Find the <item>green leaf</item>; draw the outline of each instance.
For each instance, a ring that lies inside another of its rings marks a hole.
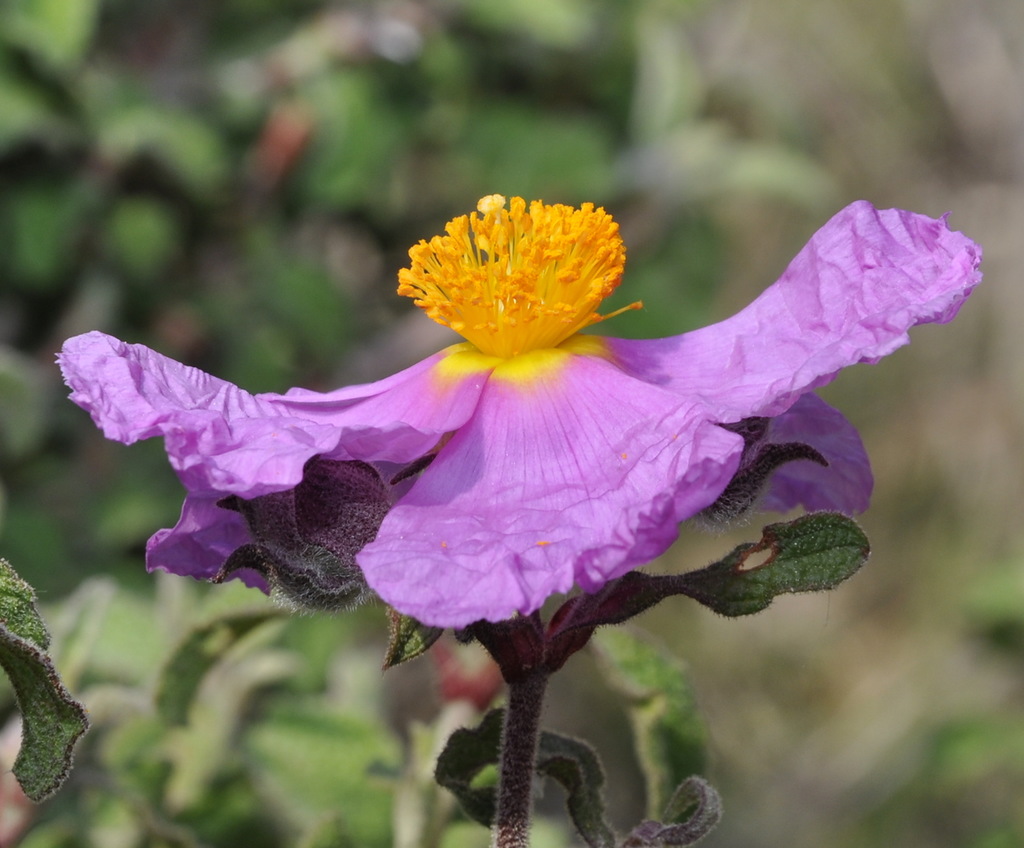
[[[224,654],[244,637],[268,621],[285,615],[283,610],[269,605],[261,608],[230,612],[199,626],[189,633],[172,655],[161,675],[156,695],[156,706],[161,717],[169,724],[185,724],[187,719],[189,708],[205,675]]]
[[[510,33],[525,33],[545,46],[566,49],[575,48],[590,35],[594,27],[593,8],[583,0],[478,0],[465,6],[465,10],[475,21],[499,32],[506,37]]]
[[[172,256],[179,242],[179,227],[168,205],[157,200],[137,197],[128,197],[119,200],[112,210],[106,233],[108,249],[128,272],[137,277],[148,278],[159,272]]]
[[[0,115],[4,116],[0,122],[0,152],[30,136],[47,134],[49,143],[61,141],[65,130],[64,122],[54,111],[46,96],[32,82],[22,79],[7,67],[7,63],[0,60]]]
[[[747,195],[760,195],[789,202],[810,209],[822,206],[838,191],[830,175],[811,158],[802,153],[780,145],[744,141],[733,146],[721,174],[721,188],[726,191],[732,190]]]
[[[19,576],[6,560],[0,558],[0,622],[14,634],[32,643],[42,651],[48,650],[50,638],[45,626],[35,607],[35,593],[31,586]]]
[[[96,104],[95,123],[102,153],[120,164],[144,155],[151,156],[175,176],[198,198],[210,197],[220,189],[229,171],[229,157],[223,140],[215,128],[189,112],[160,107],[151,104],[121,103],[110,104],[103,102]],[[111,97],[108,91],[97,91],[94,98]]]
[[[684,813],[690,813],[685,820],[677,824],[665,824],[652,820],[644,821],[634,829],[622,844],[622,848],[662,848],[666,846],[688,846],[696,844],[713,830],[721,819],[722,811],[721,799],[716,790],[702,778],[692,775],[678,787],[666,812],[666,818],[670,821],[680,818]]]
[[[31,587],[16,574],[6,560],[0,559],[0,662],[11,681],[23,720],[21,748],[14,765],[14,774],[25,793],[31,800],[39,802],[55,792],[62,784],[71,770],[73,746],[89,727],[85,710],[67,691],[45,651],[50,640],[45,627],[35,608],[35,596]]]
[[[468,159],[455,152],[458,161],[451,164],[450,170],[463,169],[470,184],[495,186],[497,190],[528,197],[557,195],[567,199],[591,199],[597,201],[611,193],[615,169],[614,146],[607,127],[592,115],[566,114],[547,114],[499,100],[492,103],[482,103],[474,111],[474,117],[465,127],[465,139],[457,150],[472,149],[475,155]]]
[[[11,0],[2,19],[9,38],[34,53],[55,68],[68,70],[80,61],[89,45],[96,23],[99,0]]]
[[[50,623],[61,649],[57,657],[68,685],[77,688],[87,671],[92,679],[131,685],[151,680],[168,655],[163,626],[155,626],[153,605],[149,599],[123,589],[112,578],[98,577],[85,580],[50,613]]]
[[[663,813],[676,789],[687,777],[705,770],[707,733],[683,664],[663,649],[627,629],[619,627],[599,630],[592,641],[609,683],[626,697],[639,763],[645,779],[648,817],[655,818]]]
[[[151,714],[137,714],[126,708],[117,722],[105,722],[102,716],[98,720],[104,731],[98,746],[101,765],[105,773],[111,776],[119,787],[126,789],[139,805],[145,804],[153,811],[162,804],[164,788],[171,769],[165,754],[167,733],[167,728],[159,719]]]
[[[357,848],[355,844],[351,839],[341,817],[334,815],[328,815],[314,824],[304,835],[299,843],[298,848]]]
[[[26,356],[8,348],[0,348],[0,451],[15,457],[23,455],[39,443],[46,431],[47,395],[47,381],[45,373],[38,363]]]
[[[299,658],[269,647],[266,640],[275,638],[280,628],[272,624],[263,626],[218,661],[215,671],[207,675],[202,684],[202,693],[188,709],[188,723],[167,728],[164,745],[171,769],[163,794],[164,804],[169,811],[197,810],[207,804],[211,792],[222,792],[224,771],[237,757],[238,733],[255,697],[280,684],[287,679]]]
[[[496,808],[496,789],[493,785],[483,786],[474,785],[476,778],[486,767],[498,764],[504,709],[491,709],[476,728],[461,728],[451,735],[437,761],[435,778],[439,784],[454,793],[467,816],[488,828],[494,819]]]
[[[389,643],[383,666],[384,671],[416,657],[426,652],[444,632],[444,628],[426,626],[411,617],[399,613],[389,607]]]
[[[364,203],[377,202],[392,181],[401,158],[404,129],[400,115],[382,89],[380,78],[347,68],[318,75],[301,88],[302,97],[309,105],[316,128],[311,144],[296,175],[297,181],[308,203],[339,208],[348,208]]]
[[[566,601],[552,619],[545,647],[548,669],[556,669],[585,644],[598,626],[623,622],[674,595],[685,595],[728,617],[754,613],[766,608],[777,594],[826,590],[855,574],[870,554],[868,541],[856,523],[841,514],[821,512],[804,516],[789,523],[765,526],[761,541],[739,546],[723,560],[698,571],[672,575],[648,575],[636,570],[610,582],[595,593],[577,595]]]
[[[596,753],[584,742],[549,731],[541,731],[535,772],[559,781],[567,793],[567,807],[579,833],[591,848],[612,848],[615,836],[606,821],[601,791],[605,779]],[[479,784],[479,777],[489,767],[499,762],[504,709],[494,709],[487,713],[477,728],[463,728],[452,734],[438,759],[435,774],[438,783],[453,792],[467,815],[484,826],[490,826],[496,813],[496,786]]]
[[[247,733],[245,749],[265,798],[281,814],[299,824],[305,824],[329,814],[340,815],[353,844],[363,848],[386,848],[391,845],[392,790],[390,781],[373,777],[381,764],[395,766],[400,759],[397,742],[381,723],[339,713],[316,702],[289,703],[273,710]]]
[[[829,590],[854,574],[868,559],[870,546],[865,534],[852,519],[837,513],[820,512],[806,515],[791,522],[770,525],[764,528],[760,542],[740,545],[722,560],[698,571],[679,576],[681,591],[720,614],[727,616],[747,615],[766,609],[777,594]]]
[[[10,259],[19,285],[29,290],[40,291],[50,290],[60,282],[61,276],[75,260],[75,242],[80,233],[89,203],[88,192],[81,185],[39,182],[25,185],[7,194],[8,205],[7,212],[10,230]]]
[[[560,783],[567,794],[566,802],[571,817],[579,833],[590,848],[613,848],[615,841],[614,834],[606,821],[604,804],[601,792],[604,782],[603,770],[595,751],[585,742],[548,731],[542,731],[538,752],[537,773],[551,777]]]

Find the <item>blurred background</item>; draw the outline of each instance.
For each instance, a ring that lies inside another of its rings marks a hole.
[[[231,782],[245,766],[224,760],[184,776],[148,743],[141,694],[190,612],[226,587],[169,587],[142,569],[146,537],[176,520],[181,492],[157,442],[126,448],[105,442],[84,413],[69,403],[52,359],[65,337],[97,328],[213,372],[252,391],[331,387],[387,375],[446,344],[445,333],[393,292],[409,246],[491,193],[604,205],[621,224],[630,255],[619,301],[643,300],[648,308],[615,319],[612,335],[666,336],[729,316],[774,281],[810,234],[855,198],[941,216],[985,246],[985,282],[951,326],[917,328],[911,345],[877,366],[853,368],[822,393],[860,427],[875,466],[876,497],[863,521],[875,552],[859,576],[829,595],[782,599],[757,617],[726,621],[692,604],[651,611],[638,624],[687,663],[709,736],[710,776],[725,797],[726,817],[708,846],[964,846],[996,848],[1024,845],[1024,349],[1024,298],[1017,252],[1024,235],[1024,5],[1014,0],[633,0],[407,0],[333,3],[320,0],[7,0],[0,14],[0,551],[38,590],[59,639],[90,646],[61,660],[97,724],[67,791],[11,829],[29,845],[288,845],[288,830],[236,824],[260,820]],[[402,714],[401,698],[421,701],[431,682],[381,683],[372,670],[385,629],[379,609],[341,622],[298,622],[274,646],[279,663],[251,671],[238,712],[256,715],[282,690],[312,701],[390,699],[389,713]],[[563,674],[550,701],[550,723],[595,741],[607,759],[610,801],[623,829],[641,816],[637,773],[622,735],[621,710],[590,658],[576,658]],[[719,537],[688,528],[659,568],[700,567],[760,530],[755,522]],[[267,738],[242,752],[273,772]],[[348,660],[327,657],[344,643]]]

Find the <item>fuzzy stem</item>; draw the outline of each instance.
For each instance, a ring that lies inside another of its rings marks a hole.
[[[491,844],[492,848],[529,848],[529,831],[533,800],[533,783],[540,730],[540,720],[544,694],[548,679],[548,671],[539,669],[510,684],[502,737],[497,810]]]

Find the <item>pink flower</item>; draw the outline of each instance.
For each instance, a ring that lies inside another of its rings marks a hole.
[[[907,330],[918,323],[950,321],[980,278],[981,248],[940,220],[857,202],[841,211],[811,238],[780,279],[744,310],[721,323],[663,340],[627,340],[578,333],[606,318],[595,311],[621,278],[625,253],[611,217],[588,204],[579,209],[492,196],[481,201],[478,214],[453,220],[443,235],[413,247],[398,290],[466,339],[383,381],[322,394],[307,391],[254,395],[146,349],[94,332],[68,340],[59,358],[74,401],[89,411],[108,437],[127,443],[160,435],[187,493],[179,524],[154,535],[148,546],[148,567],[201,577],[215,576],[232,553],[253,542],[254,532],[229,497],[251,499],[296,488],[310,459],[370,462],[387,482],[402,466],[429,464],[410,481],[389,488],[390,505],[373,539],[354,556],[368,583],[387,603],[429,625],[457,627],[535,610],[552,594],[597,588],[661,554],[676,539],[679,523],[696,515],[730,514],[747,508],[759,493],[769,508],[864,510],[872,479],[860,439],[843,416],[810,393],[850,364],[876,361],[907,342]]]

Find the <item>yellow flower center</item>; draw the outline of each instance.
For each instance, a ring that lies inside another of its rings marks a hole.
[[[528,208],[523,198],[513,197],[507,210],[504,196],[492,195],[479,200],[477,213],[456,218],[446,224],[445,235],[422,241],[409,250],[411,267],[400,270],[398,294],[412,297],[428,316],[458,333],[482,353],[507,359],[537,349],[554,348],[583,328],[642,305],[639,301],[607,315],[597,314],[598,305],[619,285],[625,262],[625,250],[615,222],[604,210],[585,203],[579,209],[533,201]]]

